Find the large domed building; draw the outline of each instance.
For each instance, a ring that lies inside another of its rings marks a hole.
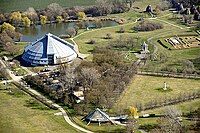
[[[68,42],[56,36],[49,33],[45,35],[40,39],[35,42],[32,43],[26,47],[22,56],[23,61],[28,64],[36,66],[37,65],[51,65],[58,64],[62,63],[69,62],[77,58],[77,54],[75,50],[74,51],[74,46]]]

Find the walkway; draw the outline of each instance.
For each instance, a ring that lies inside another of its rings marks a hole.
[[[94,133],[90,131],[79,126],[72,122],[66,112],[62,107],[50,100],[45,97],[35,90],[25,85],[21,80],[23,77],[24,76],[16,76],[13,74],[12,73],[6,66],[4,62],[0,59],[0,63],[6,71],[8,74],[10,78],[11,76],[12,81],[14,81],[18,83],[22,86],[26,88],[27,90],[28,91],[32,93],[36,96],[41,98],[44,102],[52,105],[61,111],[64,118],[67,123],[77,129],[82,132],[89,133]]]

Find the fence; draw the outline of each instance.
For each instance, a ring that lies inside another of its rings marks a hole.
[[[138,71],[137,74],[140,75],[144,75],[157,76],[166,77],[181,78],[196,79],[200,79],[200,75],[196,74],[191,74],[177,73],[173,73],[162,71],[164,72],[159,72],[145,71]]]
[[[140,103],[136,104],[136,108],[137,107],[139,111],[143,111],[156,108],[162,107],[170,105],[172,105],[188,101],[193,100],[199,98],[200,98],[200,90],[197,91],[189,93],[180,94],[176,97],[172,98],[164,98],[160,100],[153,100],[147,103],[143,104]]]

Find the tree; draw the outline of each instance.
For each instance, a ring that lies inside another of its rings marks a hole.
[[[193,62],[192,62],[188,60],[184,60],[183,63],[183,72],[186,74],[190,74],[194,72],[195,72],[195,68]]]
[[[0,23],[2,23],[6,21],[6,19],[4,15],[5,14],[0,14]]]
[[[159,124],[161,128],[161,132],[172,133],[181,133],[182,131],[182,125],[180,121],[180,116],[181,118],[182,113],[173,106],[174,107],[167,107],[165,110],[165,114],[164,118],[160,118],[159,120]]]
[[[137,108],[133,107],[130,107],[129,112],[130,110],[130,116],[135,117],[133,118],[138,118],[139,117]]]
[[[159,9],[163,11],[168,9],[172,6],[170,2],[167,0],[161,0],[158,5],[159,8],[161,8]]]
[[[136,0],[125,0],[126,3],[129,4],[130,8],[132,8],[133,4],[135,1]]]
[[[108,0],[96,0],[96,3],[100,16],[110,14],[112,11],[113,4]]]
[[[3,31],[0,35],[0,44],[3,44],[4,47],[8,41],[9,42],[13,43],[13,42],[12,38],[8,35],[6,31]]]
[[[33,7],[29,7],[24,13],[24,15],[28,17],[32,22],[35,22],[39,20],[38,14],[37,13]]]
[[[31,23],[31,20],[27,17],[23,17],[22,20],[24,26],[26,27],[30,27]]]
[[[63,19],[62,16],[57,16],[56,19],[57,22],[60,23],[64,20]]]
[[[8,23],[5,22],[1,25],[0,30],[2,32],[6,30],[8,30],[15,31],[15,27]]]
[[[69,17],[68,13],[64,11],[63,11],[61,15],[64,20],[67,20]]]
[[[86,17],[85,13],[83,12],[78,12],[77,15],[80,20],[87,18]]]
[[[22,16],[20,12],[18,11],[16,12],[12,12],[10,15],[10,22],[16,25],[19,25],[22,19]]]
[[[97,82],[101,75],[99,73],[95,68],[82,68],[80,71],[80,82],[81,82],[83,87],[86,88],[90,88],[95,84],[93,83]]]
[[[4,50],[10,53],[12,57],[13,56],[16,55],[16,53],[17,55],[20,50],[20,48],[12,43],[11,42],[7,42],[5,46],[4,44]]]
[[[72,102],[73,99],[70,96],[70,94],[72,94],[74,90],[77,83],[77,75],[75,71],[74,64],[70,66],[68,65],[62,64],[64,65],[60,65],[59,70],[61,72],[61,76],[59,78],[63,86],[61,91],[60,91],[63,97],[65,105],[66,104],[70,104],[70,105],[74,104]]]
[[[126,126],[126,133],[134,133],[135,128],[136,130],[136,125],[137,121],[134,119],[129,119]]]
[[[67,34],[71,37],[75,36],[77,32],[76,32],[75,28],[71,27],[72,28],[69,28],[66,30]]]
[[[58,17],[56,16],[61,16],[64,11],[62,7],[58,4],[57,3],[53,3],[49,5],[48,5],[46,9],[46,14],[47,12],[46,16],[50,19],[48,20],[53,20],[51,19]]]
[[[40,21],[42,25],[43,25],[47,23],[47,16],[40,15]]]

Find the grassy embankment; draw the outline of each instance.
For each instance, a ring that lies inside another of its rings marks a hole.
[[[0,86],[0,117],[1,121],[0,122],[0,132],[3,133],[14,132],[16,133],[27,132],[31,133],[36,132],[44,133],[45,132],[53,133],[54,132],[60,133],[67,132],[74,133],[79,131],[76,130],[65,122],[63,117],[61,116],[54,116],[54,113],[57,113],[58,111],[51,110],[45,106],[21,91],[16,88],[15,86],[11,85],[7,85],[7,91],[5,86],[1,85]]]

